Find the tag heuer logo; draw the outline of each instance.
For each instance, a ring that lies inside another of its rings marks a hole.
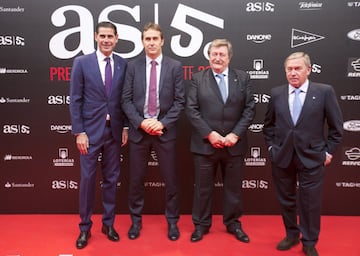
[[[291,42],[291,48],[294,48],[300,46],[318,41],[324,39],[325,37],[319,35],[304,31],[296,29],[292,29]]]

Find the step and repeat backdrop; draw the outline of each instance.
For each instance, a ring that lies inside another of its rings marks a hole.
[[[95,51],[94,30],[96,22],[108,20],[114,22],[118,29],[120,39],[116,48],[118,54],[129,60],[142,54],[141,33],[144,24],[150,21],[160,23],[165,34],[164,54],[182,61],[186,86],[193,74],[208,67],[206,52],[209,42],[216,38],[227,38],[233,43],[234,53],[231,66],[245,70],[253,80],[256,116],[248,131],[250,145],[244,160],[245,167],[244,180],[239,186],[243,187],[244,205],[247,214],[278,214],[279,210],[272,181],[270,163],[262,134],[263,120],[271,88],[286,83],[283,65],[284,58],[294,51],[305,51],[312,57],[312,69],[311,80],[331,84],[335,88],[344,118],[344,139],[326,172],[323,213],[331,215],[360,215],[360,179],[360,1],[303,1],[299,0],[285,1],[278,0],[256,1],[223,0],[220,7],[218,0],[197,0],[169,1],[165,0],[113,1],[55,1],[27,0],[13,1],[2,0],[0,4],[0,176],[0,213],[78,213],[79,169],[79,156],[71,130],[69,110],[69,84],[73,59],[77,56]],[[191,213],[193,187],[193,160],[189,150],[190,126],[183,113],[178,124],[178,163],[181,188],[181,209],[184,214]],[[156,152],[150,152],[148,174],[145,181],[145,213],[155,214],[164,212],[164,183],[159,173]],[[118,213],[127,214],[128,175],[128,148],[124,148],[121,160],[121,177],[118,183]],[[220,174],[215,186],[214,213],[222,213],[222,182]],[[101,176],[99,173],[97,190],[96,211],[101,213]]]

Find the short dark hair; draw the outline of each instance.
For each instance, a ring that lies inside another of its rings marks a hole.
[[[163,35],[162,30],[159,24],[150,22],[148,23],[144,26],[143,31],[141,37],[142,40],[143,38],[144,32],[145,32],[151,29],[157,31],[161,32],[160,33],[161,39],[163,39]]]
[[[114,34],[117,35],[117,27],[112,23],[108,21],[105,21],[101,22],[96,25],[96,29],[95,30],[97,34],[99,32],[99,28],[101,27],[108,28],[112,28],[114,30]]]

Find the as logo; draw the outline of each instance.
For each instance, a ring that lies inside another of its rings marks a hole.
[[[257,189],[255,188],[264,189],[268,189],[268,181],[262,180],[243,180],[242,183],[242,188],[247,189]]]
[[[13,124],[9,125],[4,125],[3,128],[3,133],[6,134],[30,134],[30,127],[26,125]]]
[[[70,96],[68,95],[52,95],[48,96],[48,104],[51,105],[57,105],[68,104],[66,105],[70,104]]]
[[[249,12],[274,12],[274,7],[275,5],[269,2],[251,2],[247,3],[246,11]]]
[[[316,73],[320,74],[321,72],[321,66],[317,64],[313,64],[312,67],[311,71],[314,73]]]
[[[269,96],[271,95],[263,94],[254,94],[254,99],[255,103],[268,103],[271,97]]]
[[[24,38],[19,36],[6,35],[2,35],[1,37],[0,35],[0,46],[23,46],[25,45],[24,40]]]
[[[78,187],[78,183],[74,181],[70,180],[53,180],[52,183],[52,189],[77,189]]]

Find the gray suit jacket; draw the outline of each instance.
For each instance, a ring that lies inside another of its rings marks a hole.
[[[288,84],[271,89],[271,97],[266,114],[264,124],[264,133],[267,146],[271,147],[270,156],[273,163],[282,168],[286,168],[289,164],[292,158],[294,150],[306,168],[314,168],[324,163],[326,156],[326,152],[333,154],[337,146],[341,141],[343,133],[343,121],[341,111],[337,101],[335,92],[331,86],[324,84],[309,82],[309,86],[303,106],[297,124],[293,124],[289,108],[288,99]],[[327,131],[324,130],[327,126]]]
[[[226,103],[223,102],[220,91],[211,69],[204,70],[193,75],[191,83],[187,91],[186,113],[194,129],[193,130],[191,141],[191,152],[207,155],[213,154],[215,149],[206,138],[211,131],[215,131],[224,136],[232,132],[240,137],[239,141],[232,147],[227,148],[231,155],[244,155],[247,149],[247,130],[253,119],[255,114],[255,104],[251,85],[249,75],[243,71],[229,68],[229,93]]]

